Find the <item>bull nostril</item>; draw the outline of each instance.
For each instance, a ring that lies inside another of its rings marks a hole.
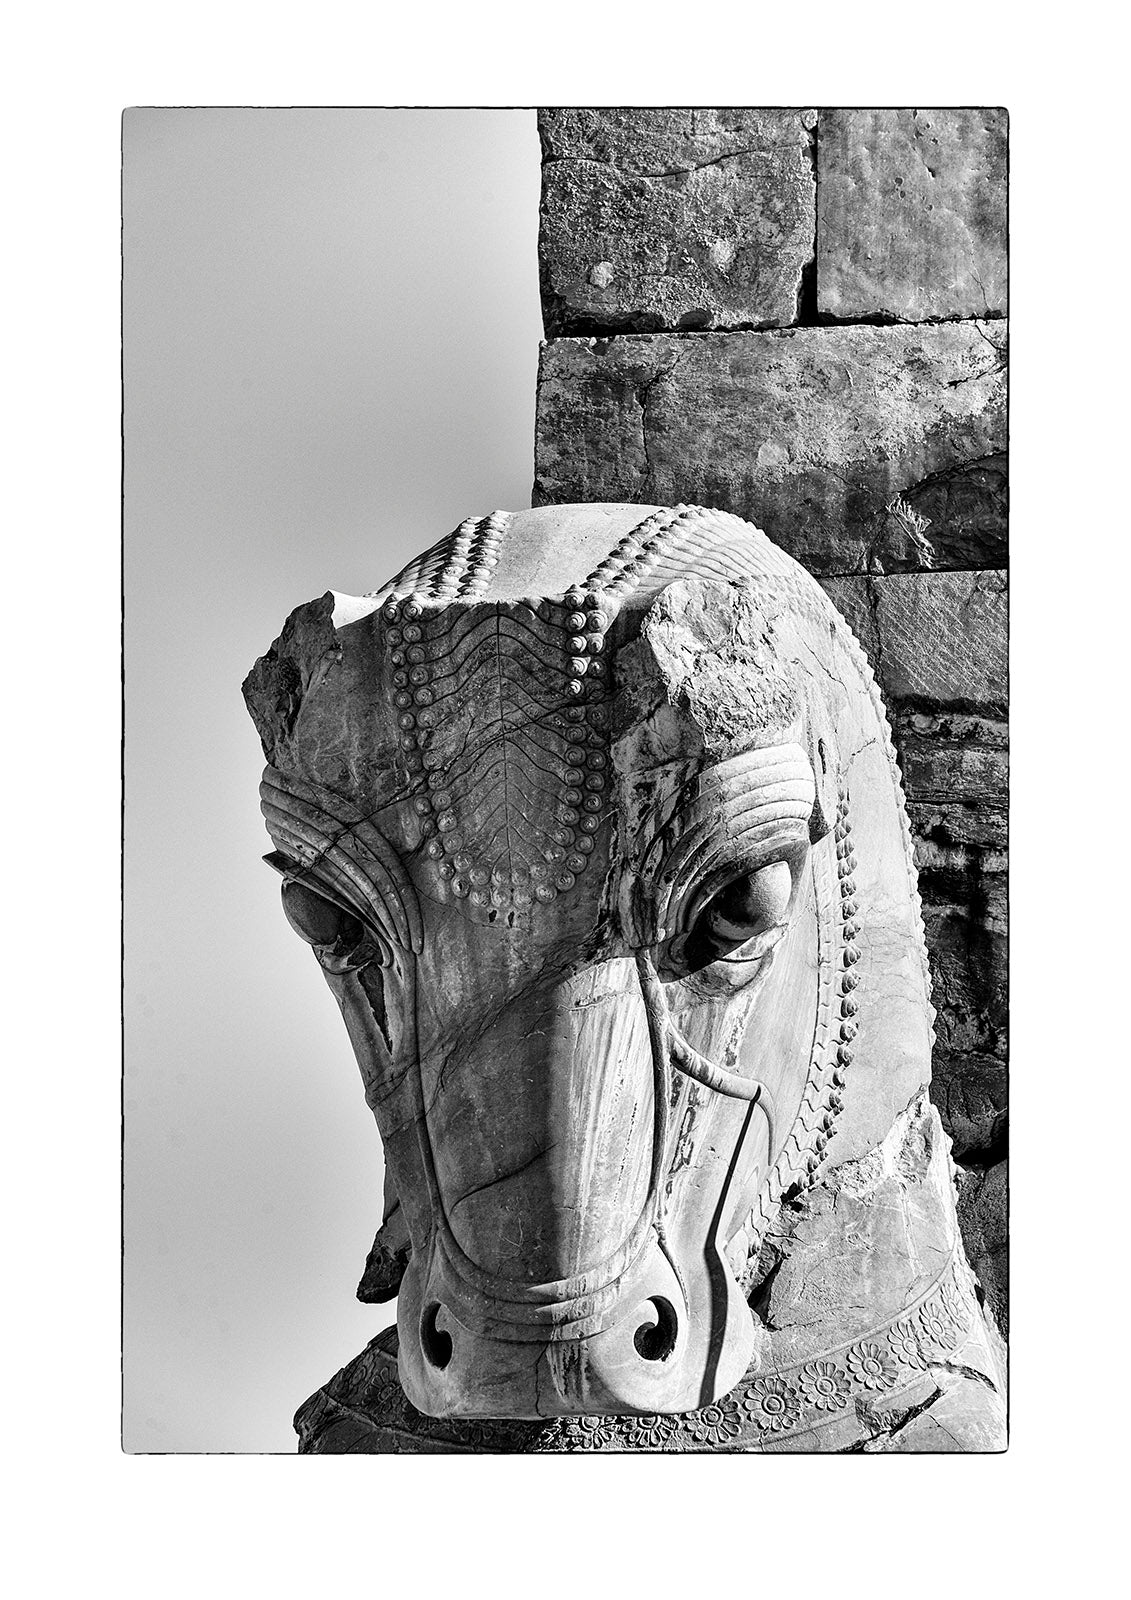
[[[655,1312],[655,1320],[642,1324],[634,1334],[634,1344],[639,1356],[648,1361],[664,1361],[670,1356],[677,1344],[678,1324],[675,1312],[669,1301],[662,1297],[654,1297],[648,1302]]]
[[[421,1342],[424,1353],[431,1364],[442,1371],[451,1362],[453,1351],[453,1342],[451,1336],[440,1328],[437,1321],[440,1305],[432,1304],[425,1311],[421,1320]]]

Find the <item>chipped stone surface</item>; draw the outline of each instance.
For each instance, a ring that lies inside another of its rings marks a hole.
[[[942,109],[830,109],[820,113],[818,150],[817,301],[820,314],[850,320],[880,316],[916,323],[930,319],[1004,316],[1007,308],[1006,205],[1007,113],[997,108]]]
[[[957,1232],[949,1198],[950,1180],[947,1148],[938,1114],[923,1091],[896,1118],[887,1137],[860,1159],[839,1163],[826,1181],[782,1210],[780,1222],[763,1243],[760,1282],[754,1285],[753,1300],[774,1337],[775,1360],[783,1364],[812,1357],[833,1305],[844,1338],[855,1338],[880,1321],[899,1316],[903,1297],[915,1298],[940,1275],[955,1248]],[[908,1262],[912,1262],[911,1295],[906,1297]]]
[[[778,544],[816,575],[998,566],[1002,548],[1002,488],[999,469],[1005,445],[1005,326],[974,322],[941,326],[805,328],[791,330],[554,340],[543,348],[538,390],[535,503],[606,500],[697,503],[731,511],[763,527]]]
[[[960,1382],[946,1390],[932,1384],[926,1399],[903,1414],[896,1413],[889,1427],[863,1446],[864,1453],[998,1453],[1004,1449],[1006,1414],[1004,1399],[998,1392],[983,1400],[983,1408],[976,1422],[971,1418],[966,1386]]]
[[[1005,1066],[1008,1036],[1008,974],[1006,853],[1003,839],[995,850],[956,851],[946,870],[920,866],[920,888],[933,977],[933,998],[937,1013],[934,1058],[940,1104],[963,1154],[995,1151],[1004,1135]],[[949,1087],[958,1078],[964,1086],[960,1096]],[[917,839],[916,857],[926,854],[923,839]]]
[[[568,108],[538,113],[544,156],[539,250],[546,334],[784,326],[796,322],[803,272],[813,257],[815,184],[812,148],[815,112],[798,109],[715,108],[691,109]]]
[[[1008,558],[1008,466],[1005,451],[970,461],[962,461],[930,474],[923,481],[903,489],[900,497],[915,518],[925,519],[929,526],[926,536],[932,548],[946,549],[948,560],[936,564],[966,568],[1006,566]],[[901,513],[905,530],[907,523],[906,513]]]

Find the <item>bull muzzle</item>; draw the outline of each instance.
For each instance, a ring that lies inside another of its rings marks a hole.
[[[712,1066],[671,1027],[649,959],[625,958],[589,970],[533,1000],[509,1006],[459,1057],[424,1063],[421,1077],[432,1106],[420,1121],[434,1192],[429,1239],[414,1255],[399,1294],[401,1380],[411,1401],[425,1414],[527,1418],[568,1414],[684,1410],[703,1405],[731,1388],[751,1361],[755,1325],[718,1244],[731,1178],[725,1163],[706,1163],[674,1214],[671,1209],[672,1106],[681,1072],[732,1098],[739,1121],[748,1121],[759,1097],[758,1085]],[[491,1142],[468,1166],[476,1126],[491,1129]]]

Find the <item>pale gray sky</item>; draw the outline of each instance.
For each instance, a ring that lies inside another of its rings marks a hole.
[[[310,954],[285,924],[257,805],[261,750],[240,696],[241,680],[295,606],[329,589],[363,593],[469,514],[529,505],[539,316],[536,247],[540,155],[533,111],[137,110],[125,113],[126,873],[126,1449],[167,1451],[293,1451],[292,1411],[392,1317],[352,1297],[381,1210],[380,1148],[339,1014]]]

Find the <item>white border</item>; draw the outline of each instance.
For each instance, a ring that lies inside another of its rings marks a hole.
[[[205,5],[25,8],[8,29],[8,337],[16,346],[5,433],[18,484],[10,535],[8,921],[12,954],[25,958],[8,1072],[8,1459],[18,1490],[14,1593],[56,1595],[104,1585],[126,1595],[304,1594],[356,1575],[393,1593],[701,1587],[830,1587],[847,1596],[1028,1586],[1105,1594],[1114,1584],[1115,1470],[1125,1318],[1111,1296],[1122,1270],[1099,1226],[1125,1203],[1102,1184],[1122,1163],[1123,973],[1115,971],[1126,709],[1100,707],[1102,683],[1124,684],[1122,453],[1113,394],[1122,366],[1121,142],[1101,118],[1120,98],[1099,8],[1080,7],[1044,46],[1034,40],[1049,19],[969,4],[913,15],[906,6],[760,8],[576,7],[541,17],[512,6],[433,6],[411,18],[369,5]],[[117,443],[118,115],[129,104],[907,104],[1006,104],[1013,130],[1014,487],[1014,1427],[1005,1458],[694,1459],[692,1465],[511,1459],[126,1458],[117,1447]]]

